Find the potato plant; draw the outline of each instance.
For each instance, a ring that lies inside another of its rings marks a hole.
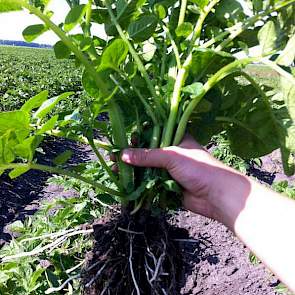
[[[41,170],[76,178],[93,186],[99,196],[107,196],[121,202],[125,218],[132,219],[146,211],[155,214],[177,206],[180,188],[163,171],[133,168],[120,161],[119,152],[132,143],[139,147],[156,148],[179,144],[187,130],[202,144],[208,143],[213,135],[226,132],[231,148],[235,154],[245,159],[260,157],[280,148],[285,172],[289,175],[294,174],[295,130],[295,73],[294,69],[295,39],[294,0],[241,1],[233,0],[165,0],[161,1],[131,0],[90,0],[85,4],[71,0],[67,0],[70,10],[61,24],[54,24],[51,19],[53,13],[47,9],[48,0],[0,0],[0,12],[26,10],[40,18],[40,23],[24,29],[23,34],[25,41],[32,41],[50,29],[61,39],[53,46],[56,58],[72,58],[83,71],[82,84],[85,90],[93,99],[91,103],[70,115],[50,115],[56,104],[74,94],[69,92],[49,99],[46,90],[29,99],[19,110],[0,113],[0,173],[8,169],[11,178],[17,177],[31,169]],[[92,148],[107,176],[101,182],[82,176],[80,169],[67,169],[63,166],[69,157],[69,153],[62,154],[51,166],[37,164],[34,156],[37,147],[48,134],[72,139],[88,143]],[[134,272],[130,256],[127,292],[141,294],[143,288],[150,288],[150,294],[172,294],[173,284],[160,283],[159,266],[168,240],[157,248],[158,260],[152,273],[147,262],[141,259],[139,254],[136,258],[146,271],[146,282]],[[263,85],[245,72],[245,68],[252,63],[263,64],[280,74],[280,88],[273,88]],[[119,166],[119,175],[114,174],[99,149],[116,153]],[[108,37],[104,40],[96,36],[94,28],[95,24],[103,24]],[[126,252],[130,254],[135,242],[132,231],[128,231],[129,247]],[[109,124],[96,120],[101,112],[108,112]],[[108,286],[102,282],[95,285],[101,291],[112,287],[112,277]],[[95,138],[96,129],[109,140],[103,143]],[[259,48],[255,54],[250,54],[252,47]],[[96,280],[91,280],[85,286],[90,287]],[[79,26],[81,33],[71,33]],[[168,277],[173,281],[175,277]]]

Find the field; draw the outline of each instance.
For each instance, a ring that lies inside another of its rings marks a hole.
[[[92,241],[88,234],[92,232],[88,224],[96,221],[106,210],[117,210],[108,200],[98,203],[90,187],[79,182],[38,172],[31,171],[11,182],[5,174],[0,179],[1,203],[0,214],[0,247],[3,246],[0,255],[14,255],[23,251],[30,252],[37,244],[20,241],[17,238],[20,233],[37,240],[45,234],[50,234],[39,245],[47,246],[48,252],[41,251],[35,255],[20,258],[16,263],[12,262],[0,275],[0,294],[8,294],[12,291],[19,292],[14,294],[45,294],[46,290],[56,294],[79,294],[79,271],[84,261],[84,253],[91,249]],[[179,209],[171,218],[171,223],[183,228],[184,240],[191,241],[180,246],[185,257],[184,275],[187,279],[187,284],[182,286],[181,294],[201,294],[208,295],[223,294],[276,295],[278,291],[279,281],[260,264],[256,265],[252,264],[248,257],[250,253],[224,226],[203,217]],[[67,91],[75,91],[75,97],[65,104],[60,104],[57,110],[67,112],[75,109],[83,97],[89,99],[82,90],[80,69],[75,67],[74,61],[56,61],[52,50],[24,48],[0,47],[0,111],[8,111],[19,107],[25,101],[42,90],[48,89],[51,97]],[[231,154],[225,138],[219,137],[213,141],[212,154],[237,169],[252,176],[269,185],[276,179],[286,181],[275,185],[275,189],[290,196],[295,197],[293,185],[295,178],[283,178],[281,164],[276,154],[248,162]],[[51,138],[43,144],[41,153],[46,155],[44,161],[49,163],[58,153],[71,149],[74,154],[70,163],[85,161],[88,167],[85,173],[98,180],[101,176],[95,157],[85,145],[74,145],[71,141],[55,140]],[[264,67],[256,65],[246,68],[250,75],[267,85],[278,85],[279,81],[278,76]],[[7,243],[12,237],[16,238],[11,244]],[[3,281],[8,282],[6,286],[1,285]],[[63,281],[69,281],[61,288]],[[283,294],[287,294],[285,290],[281,288]],[[76,233],[70,230],[75,227]],[[52,234],[61,231],[60,235]]]
[[[56,96],[64,92],[71,91],[75,91],[75,97],[67,105],[66,109],[69,111],[74,109],[78,104],[82,96],[86,95],[83,91],[81,85],[81,73],[79,69],[74,66],[74,61],[66,60],[56,60],[53,50],[47,49],[23,48],[4,46],[0,46],[0,111],[8,111],[18,108],[29,98],[44,90],[49,90],[49,97]],[[59,106],[63,109],[63,103]]]

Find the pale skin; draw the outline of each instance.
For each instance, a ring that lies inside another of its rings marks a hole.
[[[295,201],[289,199],[274,192],[215,159],[202,147],[188,135],[180,145],[159,149],[127,149],[122,152],[122,161],[135,166],[161,168],[166,169],[169,173],[183,188],[183,204],[185,208],[195,213],[217,220],[226,226],[283,282],[288,286],[291,291],[295,292]]]

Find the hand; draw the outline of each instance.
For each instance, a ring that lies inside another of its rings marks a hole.
[[[235,218],[243,206],[244,202],[239,201],[235,202],[235,196],[246,197],[250,190],[250,184],[246,177],[235,171],[214,158],[190,136],[186,136],[182,143],[178,146],[174,146],[160,149],[127,149],[122,152],[122,160],[127,163],[136,166],[162,168],[167,169],[172,178],[178,182],[183,187],[183,201],[184,207],[194,212],[217,220],[223,223],[233,230]]]

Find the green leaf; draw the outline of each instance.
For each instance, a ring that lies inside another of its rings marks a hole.
[[[99,24],[104,24],[109,22],[109,15],[107,9],[93,9],[92,12],[91,16],[92,20],[93,21]]]
[[[57,59],[65,59],[69,58],[71,54],[71,50],[61,41],[58,41],[54,46],[54,52]]]
[[[72,156],[73,155],[73,151],[70,150],[66,150],[66,151],[57,156],[53,161],[54,164],[57,165],[62,165],[66,163]]]
[[[182,89],[184,93],[189,93],[191,96],[191,98],[194,98],[200,95],[203,91],[203,84],[199,82],[196,82],[192,84],[187,86]]]
[[[30,169],[26,167],[19,167],[21,168],[16,168],[12,170],[9,174],[9,177],[12,179],[14,179],[29,171]]]
[[[294,156],[291,151],[287,148],[283,147],[281,147],[281,155],[284,171],[287,176],[291,176],[294,175],[295,171],[295,167]]]
[[[102,71],[109,68],[116,70],[118,69],[122,62],[126,59],[128,52],[128,47],[125,42],[121,39],[116,39],[108,45],[103,52],[101,59],[101,63],[99,67],[99,71]]]
[[[29,127],[30,119],[28,113],[20,110],[20,111],[5,112],[1,112],[0,115],[0,136],[7,132],[9,130],[13,131],[15,132],[17,137],[20,141],[27,137],[30,131],[30,125]]]
[[[258,33],[258,38],[261,48],[263,54],[266,54],[270,52],[276,48],[277,34],[275,25],[273,21],[268,21],[260,30]]]
[[[30,161],[32,161],[35,153],[35,151],[39,144],[42,142],[43,138],[42,136],[30,136],[24,140],[19,144],[14,147],[14,153],[18,156],[26,159]]]
[[[192,0],[190,1],[196,4],[202,9],[209,3],[209,0]]]
[[[103,70],[99,72],[97,72],[97,74],[101,79],[101,80],[105,82],[105,85],[107,89],[107,92],[104,97],[102,97],[100,91],[92,77],[86,70],[84,70],[82,78],[82,83],[83,87],[88,94],[92,97],[97,99],[101,99],[104,100],[99,103],[103,103],[112,98],[115,93],[117,92],[118,88],[114,83],[110,77],[110,74],[112,74],[112,70],[106,69],[108,70]]]
[[[192,24],[188,22],[185,22],[183,23],[179,26],[176,28],[175,32],[178,37],[187,37],[191,34],[193,30],[193,26]]]
[[[78,6],[74,6],[67,15],[65,19],[64,30],[67,32],[71,31],[72,29],[78,25],[81,21],[86,12],[86,6],[84,5],[76,5]]]
[[[276,61],[279,65],[286,66],[292,66],[290,65],[294,62],[295,56],[295,33],[289,40],[285,48],[281,53],[279,56]]]
[[[255,12],[258,12],[262,10],[263,8],[263,1],[261,0],[252,0],[253,8]]]
[[[158,23],[158,19],[153,15],[144,15],[137,20],[133,22],[128,26],[128,31],[127,29],[130,38],[131,38],[136,42],[141,42],[146,40],[150,38],[153,34],[154,33]]]
[[[161,19],[164,19],[165,18],[167,14],[166,11],[165,6],[158,3],[157,2],[154,6],[154,11],[157,16]]]
[[[48,90],[44,90],[35,96],[31,98],[27,101],[25,103],[21,108],[20,110],[25,112],[29,112],[34,109],[38,107],[46,100],[47,100],[48,96]]]
[[[39,266],[38,266],[36,270],[32,275],[30,279],[29,285],[30,283],[30,290],[31,292],[37,289],[38,287],[37,281],[41,278],[41,276],[46,269]]]
[[[47,121],[46,123],[42,125],[41,129],[39,129],[36,133],[37,135],[41,135],[48,131],[53,129],[58,119],[58,115],[56,115],[54,116]]]
[[[239,1],[235,0],[222,0],[216,8],[215,15],[217,19],[223,25],[229,26],[245,20],[246,16],[243,8]]]
[[[17,11],[22,10],[22,5],[20,0],[0,0],[0,13],[4,12]]]
[[[146,0],[118,0],[116,3],[117,20],[122,27],[125,28],[134,20],[139,16],[141,12],[141,8],[146,2]]]
[[[43,24],[35,24],[37,25],[31,25],[26,28],[26,30],[25,28],[22,34],[25,40],[25,41],[30,42],[34,41],[34,40],[48,30]]]
[[[157,46],[154,44],[147,41],[146,41],[143,46],[143,52],[142,56],[144,60],[148,62],[151,61],[157,49]],[[133,72],[131,75],[132,77],[132,74],[133,74],[134,76],[135,72],[133,68]]]
[[[193,75],[195,80],[200,81],[200,79],[205,77],[206,76],[214,74],[220,69],[224,66],[233,61],[234,61],[234,57],[231,55],[225,52],[215,52],[214,50],[206,49],[197,49],[193,54],[193,58],[192,62],[191,71]]]
[[[67,92],[55,97],[54,97],[45,101],[36,112],[34,115],[34,117],[42,119],[45,116],[54,108],[56,104],[60,102],[61,100],[65,99],[74,94],[74,92]]]

